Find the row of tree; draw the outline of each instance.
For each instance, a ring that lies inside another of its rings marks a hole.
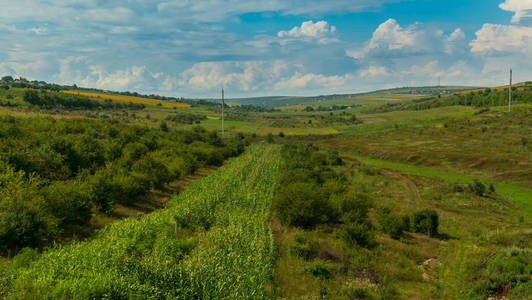
[[[70,109],[85,109],[89,110],[100,109],[129,109],[140,110],[145,108],[145,105],[131,102],[123,102],[108,100],[94,100],[86,96],[74,95],[57,92],[39,91],[31,89],[27,89],[24,94],[23,99],[26,102],[32,105],[45,109],[59,108]]]
[[[189,131],[165,130],[125,124],[109,120],[27,118],[0,117],[0,253],[16,250],[26,246],[39,247],[66,236],[83,232],[90,223],[96,212],[111,213],[117,203],[128,205],[140,200],[152,189],[160,189],[166,184],[194,172],[201,166],[218,166],[228,157],[237,155],[244,150],[246,141],[242,139],[221,139],[216,132],[209,132],[199,127]]]

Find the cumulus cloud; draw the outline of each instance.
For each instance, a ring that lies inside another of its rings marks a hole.
[[[348,50],[347,54],[356,59],[384,57],[400,57],[425,55],[433,53],[446,52],[450,54],[459,47],[461,42],[465,41],[465,36],[462,30],[458,28],[448,36],[444,34],[441,30],[428,27],[418,23],[404,28],[394,19],[389,19],[377,27],[371,38],[362,49]]]
[[[509,53],[522,52],[532,54],[532,27],[511,25],[489,24],[484,24],[481,29],[476,32],[476,38],[470,43],[472,52],[476,53],[485,54],[496,52],[504,52]]]
[[[278,90],[305,89],[310,88],[308,89],[315,90],[322,88],[327,88],[329,89],[342,86],[345,83],[346,79],[350,75],[340,76],[325,76],[321,74],[303,74],[296,72],[292,77],[282,80],[275,84],[274,88]]]
[[[484,24],[481,29],[476,32],[476,38],[470,43],[472,54],[482,59],[483,66],[482,68],[483,76],[503,79],[508,68],[514,67],[517,79],[528,80],[532,74],[532,27],[512,25],[488,24]]]
[[[256,61],[238,62],[226,61],[224,62],[203,62],[195,64],[190,68],[181,73],[179,80],[176,82],[181,86],[201,90],[201,89],[208,90],[217,89],[222,86],[231,87],[236,90],[247,91],[257,90],[272,84],[278,78],[283,77],[287,69],[287,65],[280,61],[269,62],[263,61]]]
[[[336,27],[330,25],[325,21],[319,21],[315,23],[312,21],[306,21],[301,24],[301,26],[297,26],[288,31],[282,31],[278,32],[278,37],[283,38],[307,38],[316,39],[320,41],[320,43],[325,43],[329,42],[334,39],[330,37],[336,32]]]
[[[463,30],[430,23],[400,24],[392,18],[377,27],[365,43],[348,34],[353,30],[328,23],[333,19],[323,19],[329,15],[372,10],[387,2],[397,2],[401,0],[182,0],[178,1],[162,0],[105,1],[95,0],[51,0],[47,1],[17,0],[4,5],[0,11],[0,73],[23,76],[29,78],[108,89],[131,90],[149,93],[163,91],[176,96],[210,97],[223,85],[238,95],[306,94],[350,92],[390,86],[437,83],[437,77],[456,83],[494,84],[500,82],[496,74],[509,65],[520,66],[514,73],[532,76],[531,34],[530,30],[531,0],[501,0],[500,8],[514,13],[511,24],[490,24],[478,25],[475,38],[468,40]],[[245,21],[242,15],[248,13],[262,13],[270,18],[313,20],[274,30],[256,27],[257,31],[233,30],[234,22]]]
[[[365,9],[378,7],[387,2],[398,2],[398,0],[330,0],[326,1],[318,0],[272,0],[268,1],[258,0],[210,0],[204,1],[183,0],[179,1],[164,1],[157,4],[158,12],[183,18],[206,22],[214,22],[222,20],[235,15],[252,12],[279,12],[283,14],[304,15],[315,15],[334,12],[354,12],[361,11]]]
[[[512,23],[520,23],[522,22],[530,24],[532,23],[532,0],[507,0],[498,6],[504,10],[514,12],[514,15],[512,19]]]
[[[360,70],[359,75],[360,77],[365,78],[375,78],[384,76],[388,75],[389,71],[385,66],[369,66],[368,68]]]

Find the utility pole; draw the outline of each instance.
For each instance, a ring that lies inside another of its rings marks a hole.
[[[221,110],[222,120],[222,136],[224,136],[224,89],[222,86],[222,106]]]
[[[509,107],[509,112],[511,112],[511,108],[512,92],[512,69],[510,69],[510,73],[509,90],[509,103],[508,101]]]

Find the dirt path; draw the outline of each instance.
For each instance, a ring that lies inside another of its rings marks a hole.
[[[394,177],[398,179],[405,187],[408,191],[410,196],[409,198],[410,202],[415,203],[413,204],[418,204],[422,203],[422,199],[420,195],[419,190],[416,184],[402,172],[396,170],[386,169],[382,169],[384,173]]]
[[[409,195],[408,195],[406,200],[414,204],[422,203],[422,199],[418,188],[416,184],[402,172],[397,170],[385,168],[380,168],[383,173],[390,176],[395,178],[402,183]],[[347,156],[343,156],[342,159],[350,161],[358,161],[358,160]]]

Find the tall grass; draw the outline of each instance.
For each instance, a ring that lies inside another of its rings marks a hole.
[[[60,298],[74,298],[78,299],[97,298],[127,299],[134,298],[266,298],[271,295],[270,291],[274,261],[274,241],[268,222],[273,192],[278,179],[280,152],[278,145],[254,145],[240,157],[231,160],[217,171],[191,185],[181,194],[173,198],[166,209],[138,219],[127,219],[108,226],[93,239],[86,242],[77,242],[67,246],[58,246],[45,252],[37,259],[12,268],[0,282],[0,296],[14,299],[27,298],[51,299]]]

